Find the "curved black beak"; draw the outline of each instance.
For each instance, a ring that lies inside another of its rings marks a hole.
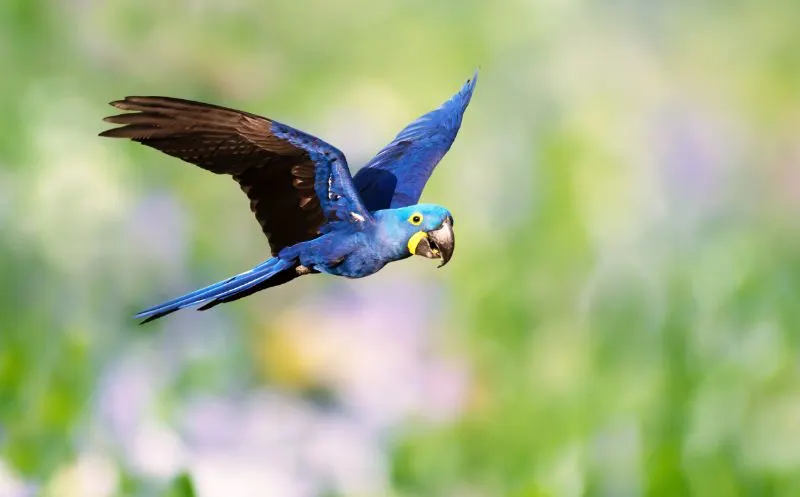
[[[449,262],[454,252],[455,240],[453,228],[453,218],[449,216],[441,226],[435,230],[429,231],[424,234],[427,235],[418,241],[414,254],[433,259],[441,259],[442,263],[437,267],[441,268]]]

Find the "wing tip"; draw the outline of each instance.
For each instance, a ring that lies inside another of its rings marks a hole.
[[[114,100],[107,104],[120,110],[133,111],[141,111],[142,109],[135,104],[136,100],[142,97],[127,96],[122,99]],[[98,133],[98,137],[115,138],[132,138],[129,133],[126,133],[128,126],[120,126],[122,127],[112,128]],[[126,119],[127,116],[133,116],[137,114],[133,113],[126,113],[102,118],[102,121],[111,124],[130,124]]]
[[[130,125],[107,129],[97,134],[99,137],[110,138],[126,138],[134,140],[137,138],[136,134],[132,130]]]
[[[150,110],[154,108],[160,108],[165,109],[170,108],[174,109],[181,105],[186,106],[187,104],[191,105],[210,106],[210,104],[205,104],[198,102],[171,97],[159,96],[147,96],[133,95],[131,96],[126,96],[120,99],[109,102],[110,106],[123,110],[132,111],[143,111]]]
[[[118,130],[122,128],[113,128],[111,129],[105,130],[99,133],[98,134],[99,137],[112,138],[122,138],[119,133]]]
[[[111,106],[123,110],[135,110],[135,105],[138,99],[140,99],[143,97],[130,96],[126,96],[121,99],[113,100],[107,104]]]
[[[464,84],[459,94],[464,101],[465,105],[468,104],[474,89],[478,80],[479,73],[480,67],[475,69],[475,70],[471,78],[468,79]]]

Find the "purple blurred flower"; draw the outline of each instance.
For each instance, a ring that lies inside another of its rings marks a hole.
[[[209,398],[199,399],[187,405],[182,415],[182,431],[187,451],[187,467],[194,478],[200,495],[208,497],[244,497],[258,493],[301,497],[318,495],[328,488],[347,495],[377,495],[387,491],[386,455],[378,439],[351,419],[339,413],[320,410],[312,404],[282,394],[262,392],[238,401]]]
[[[655,121],[654,136],[657,159],[662,165],[668,190],[675,199],[677,205],[688,205],[690,212],[698,208],[713,209],[723,193],[720,188],[724,183],[724,176],[732,166],[733,161],[737,154],[737,137],[733,135],[731,124],[709,110],[693,105],[689,102],[679,102],[662,113]]]
[[[141,199],[132,209],[127,220],[128,226],[122,232],[129,234],[130,238],[129,244],[136,249],[136,258],[155,262],[164,270],[171,270],[175,268],[183,267],[187,251],[187,242],[188,234],[187,219],[181,206],[171,194],[165,193],[153,193]]]
[[[102,445],[109,445],[120,449],[124,460],[134,471],[149,477],[168,479],[175,475],[183,466],[183,447],[176,434],[165,421],[158,418],[156,411],[159,399],[173,376],[169,368],[158,357],[146,358],[148,351],[140,349],[114,365],[102,381],[97,396],[96,424],[91,428]]]

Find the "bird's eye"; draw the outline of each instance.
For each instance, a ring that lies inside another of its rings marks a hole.
[[[418,213],[414,213],[409,218],[409,222],[412,224],[416,226],[420,224],[421,224],[423,217],[422,215]]]

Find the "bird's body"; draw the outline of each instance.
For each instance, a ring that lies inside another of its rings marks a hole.
[[[381,210],[373,213],[373,221],[359,230],[343,230],[331,232],[309,241],[282,250],[277,257],[286,260],[294,260],[304,267],[319,272],[351,278],[361,278],[375,273],[389,263],[410,257],[411,253],[408,248],[408,240],[417,232],[427,227],[431,231],[445,223],[452,223],[450,213],[442,207],[428,204],[418,204],[411,207]],[[407,218],[418,212],[423,218],[423,223],[417,226],[407,222]],[[427,224],[424,220],[430,220]]]
[[[269,241],[273,257],[246,272],[137,313],[147,322],[188,306],[201,305],[200,310],[241,298],[266,288],[283,284],[303,274],[322,273],[359,279],[375,273],[389,263],[415,255],[442,259],[442,266],[448,262],[454,250],[453,219],[449,211],[438,205],[416,203],[428,178],[455,138],[476,82],[474,78],[441,107],[422,116],[407,127],[352,178],[343,154],[339,150],[319,139],[276,121],[251,114],[208,104],[165,97],[128,97],[111,105],[132,112],[110,117],[105,120],[123,126],[103,132],[101,136],[129,138],[218,174],[231,174],[250,199],[251,207]]]

